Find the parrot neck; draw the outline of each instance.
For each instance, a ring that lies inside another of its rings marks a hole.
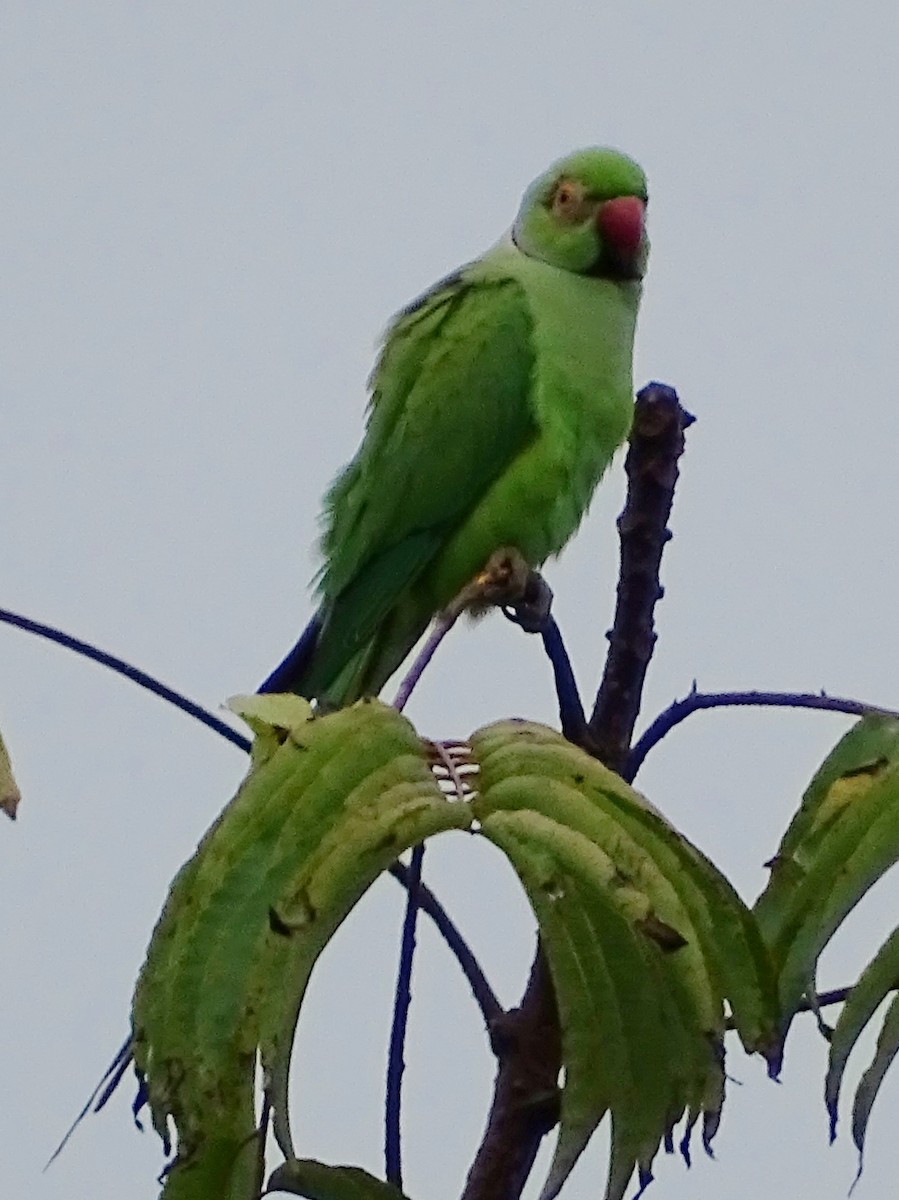
[[[595,440],[615,446],[627,436],[633,409],[633,342],[642,287],[640,281],[615,281],[568,272],[522,253],[507,234],[493,253],[496,271],[514,277],[522,287],[532,317],[538,364],[534,402],[541,425],[558,429],[563,438]]]

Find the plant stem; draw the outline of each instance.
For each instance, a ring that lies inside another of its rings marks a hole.
[[[561,731],[567,739],[579,745],[585,745],[589,737],[586,718],[569,657],[559,627],[553,618],[549,616],[541,632],[545,651],[552,665],[558,703]]]
[[[404,1049],[409,1007],[411,1000],[411,973],[415,944],[415,934],[424,850],[424,843],[419,843],[413,849],[407,876],[407,895],[389,1048],[385,1108],[385,1169],[387,1181],[398,1188],[402,1188],[401,1137],[401,1110],[402,1078],[405,1068]]]
[[[606,665],[589,725],[595,748],[592,752],[606,765],[629,778],[626,768],[630,741],[639,711],[646,671],[655,646],[654,609],[663,592],[659,576],[662,552],[671,535],[667,527],[678,475],[678,461],[684,449],[684,430],[694,419],[681,408],[675,391],[663,385],[650,383],[638,397],[630,446],[625,465],[629,481],[628,499],[618,522],[621,549],[617,601]]]
[[[627,776],[632,780],[650,752],[672,729],[696,711],[727,707],[785,707],[829,711],[858,716],[877,714],[899,719],[898,712],[850,699],[830,696],[825,693],[789,693],[756,691],[705,693],[696,690],[695,683],[693,690],[683,699],[675,701],[653,720],[634,745],[628,757]]]
[[[677,475],[677,463],[683,448],[683,431],[693,420],[680,405],[674,390],[652,383],[638,395],[626,469],[629,483],[627,500],[619,524],[621,555],[617,605],[603,677],[589,726],[584,726],[583,737],[567,735],[616,771],[624,768],[638,711],[645,672],[654,647],[653,612],[661,593],[658,572],[663,547],[670,537],[666,528]],[[560,1030],[551,978],[539,944],[520,1006],[495,1023],[493,1043],[498,1062],[493,1098],[485,1132],[466,1183],[462,1200],[519,1200],[542,1139],[558,1121],[559,1101],[558,1082],[562,1064]],[[559,704],[570,712],[570,697],[560,689]],[[559,645],[547,646],[556,671]]]
[[[173,705],[216,732],[232,744],[246,752],[250,750],[250,742],[245,736],[209,711],[147,673],[83,640],[74,637],[54,627],[38,622],[9,610],[0,609],[0,622],[9,624],[62,646],[121,675]]]
[[[480,1009],[488,1031],[495,1020],[503,1014],[503,1010],[480,965],[458,929],[434,894],[421,882],[418,891],[418,905],[432,920],[441,936],[456,959],[469,985],[474,998]],[[410,868],[398,860],[389,868],[389,872],[407,891],[411,885]]]

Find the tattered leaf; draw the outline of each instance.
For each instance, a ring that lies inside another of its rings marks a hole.
[[[892,762],[899,761],[899,719],[884,715],[872,715],[859,720],[839,741],[818,769],[804,794],[799,808],[782,840],[777,858],[786,859],[796,858],[800,866],[804,865],[811,847],[853,797]]]
[[[244,721],[255,735],[251,749],[251,760],[254,764],[264,762],[283,742],[287,734],[298,730],[313,717],[313,710],[309,701],[292,693],[257,693],[230,697],[226,706]]]
[[[557,835],[578,836],[531,814],[505,813],[484,816],[482,832],[506,853],[518,873],[537,917],[554,984],[562,1032],[565,1073],[559,1139],[549,1178],[541,1195],[546,1200],[557,1194],[600,1120],[609,1109],[622,1109],[624,1141],[632,1143],[628,1179],[641,1151],[652,1152],[662,1136],[672,1087],[665,1048],[666,1036],[662,1007],[663,986],[653,957],[660,955],[605,897],[602,889],[578,878],[566,847],[553,843]],[[656,1128],[642,1137],[644,1119]],[[580,863],[589,880],[590,865]],[[589,842],[579,849],[589,857]]]
[[[862,1076],[854,1098],[852,1127],[854,1140],[859,1152],[859,1173],[861,1173],[862,1159],[868,1122],[873,1105],[887,1070],[899,1051],[899,997],[895,997],[888,1008],[878,1040],[873,1060]]]
[[[255,734],[265,733],[272,729],[286,734],[301,732],[306,724],[315,716],[309,700],[292,693],[255,693],[231,697],[227,703],[227,708],[245,721]]]
[[[342,1165],[333,1166],[309,1159],[291,1159],[284,1163],[273,1172],[268,1180],[266,1193],[285,1192],[295,1194],[310,1200],[408,1200],[403,1192],[392,1185],[378,1179],[359,1167]]]
[[[177,877],[152,940],[136,991],[132,1016],[136,1066],[145,1078],[154,1127],[165,1139],[170,1117],[178,1133],[178,1157],[168,1180],[203,1174],[219,1145],[243,1145],[254,1136],[253,1087],[257,1050],[261,1053],[278,1137],[291,1157],[286,1091],[292,1033],[310,971],[327,941],[374,879],[407,847],[440,830],[466,827],[471,819],[466,806],[446,801],[432,775],[421,743],[410,724],[392,709],[372,701],[339,712],[277,726],[278,744],[254,765],[238,792]]]
[[[502,848],[519,874],[537,916],[559,1006],[565,1073],[559,1139],[542,1200],[555,1197],[601,1118],[611,1112],[613,1144],[607,1198],[619,1200],[636,1166],[645,1184],[659,1144],[685,1112],[694,1120],[703,1113],[708,1138],[714,1134],[723,1094],[723,1002],[727,989],[745,999],[744,1020],[759,1047],[770,1042],[775,1023],[773,976],[749,914],[707,860],[675,832],[646,801],[605,768],[547,728],[523,722],[502,722],[475,733],[470,740],[473,758],[479,763],[478,796],[471,802],[484,834]],[[724,950],[716,933],[720,924],[726,930]]]
[[[843,1005],[830,1040],[828,1069],[825,1082],[825,1101],[830,1119],[831,1140],[835,1137],[838,1117],[838,1103],[843,1076],[848,1059],[861,1034],[886,996],[899,985],[899,929],[896,929],[864,970]]]
[[[491,753],[491,770],[532,777],[538,798],[547,778],[554,798],[534,801],[544,811],[554,812],[555,798],[565,787],[590,801],[590,808],[577,827],[612,853],[620,870],[632,869],[654,901],[654,917],[663,918],[694,946],[713,982],[715,1011],[720,1015],[720,1000],[727,999],[737,1029],[747,1050],[770,1054],[777,1020],[777,986],[771,963],[751,912],[724,876],[641,795],[612,772],[550,728],[530,722],[502,721],[479,731],[471,741],[481,758]]]

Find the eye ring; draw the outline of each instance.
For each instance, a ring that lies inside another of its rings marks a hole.
[[[578,181],[567,178],[559,179],[550,197],[549,208],[559,218],[567,222],[574,222],[583,218],[585,212],[586,192],[584,188]]]

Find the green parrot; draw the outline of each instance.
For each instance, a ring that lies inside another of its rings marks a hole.
[[[443,279],[393,318],[369,383],[371,398],[364,438],[354,458],[336,479],[325,498],[322,572],[317,583],[321,606],[293,649],[260,687],[262,692],[293,691],[333,708],[378,693],[434,619],[468,586],[498,550],[509,550],[534,569],[563,548],[579,525],[604,470],[629,431],[633,409],[632,348],[648,246],[645,228],[647,193],[645,174],[633,160],[609,148],[588,148],[557,161],[527,188],[511,231],[481,257]]]

